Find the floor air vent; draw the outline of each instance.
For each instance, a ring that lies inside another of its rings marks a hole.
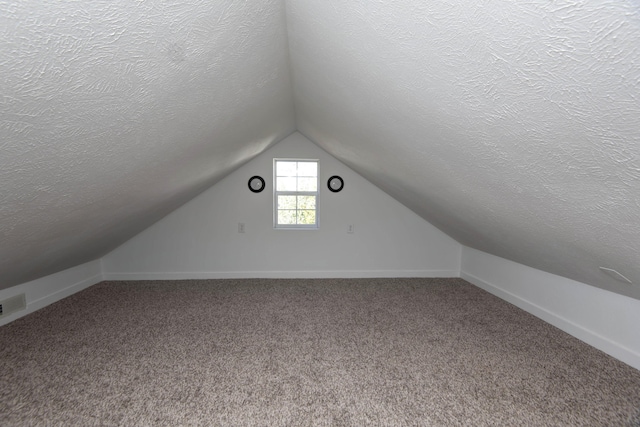
[[[24,293],[0,301],[0,319],[5,317],[18,311],[26,309],[26,299]]]

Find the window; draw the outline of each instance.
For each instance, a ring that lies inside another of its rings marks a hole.
[[[274,159],[274,228],[305,229],[318,229],[317,203],[318,199],[318,160],[278,159]]]

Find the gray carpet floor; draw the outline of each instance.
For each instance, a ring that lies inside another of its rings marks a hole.
[[[157,282],[104,282],[0,328],[0,426],[178,426],[182,425],[259,426],[515,426],[640,426],[640,372],[614,359],[509,304],[460,279],[349,279],[341,280],[224,280]]]

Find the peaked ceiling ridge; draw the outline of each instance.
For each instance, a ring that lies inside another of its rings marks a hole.
[[[0,23],[7,43],[0,45],[0,70],[6,75],[0,129],[5,154],[0,160],[3,201],[0,205],[0,232],[7,242],[0,249],[0,288],[42,276],[89,260],[122,243],[207,185],[214,183],[296,130],[400,202],[465,246],[638,299],[640,292],[602,273],[601,267],[616,270],[635,284],[640,283],[640,210],[634,201],[640,199],[640,123],[640,12],[631,2],[573,3],[561,8],[542,2],[474,6],[464,2],[347,3],[276,0],[173,3],[98,0],[93,3],[44,4],[29,0],[16,4],[0,3]]]

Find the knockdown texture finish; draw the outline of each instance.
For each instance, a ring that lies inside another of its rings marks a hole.
[[[462,244],[539,269],[640,299],[640,44],[640,7],[633,1],[509,2],[420,1],[385,2],[312,0],[288,3],[288,18],[298,130]],[[601,272],[599,266],[614,268],[636,284],[622,284]]]
[[[166,2],[159,1],[0,1],[0,151],[0,289],[99,258],[294,130],[294,119],[283,3],[279,0],[235,1],[230,0]]]
[[[158,0],[137,1],[49,2],[0,0],[0,151],[0,289],[100,257],[297,128],[303,134],[464,245],[629,296],[640,298],[640,14],[634,1],[510,2],[479,3],[408,0],[400,2],[339,1],[190,1],[171,4]],[[600,266],[617,270],[635,284],[625,285],[599,271]]]

